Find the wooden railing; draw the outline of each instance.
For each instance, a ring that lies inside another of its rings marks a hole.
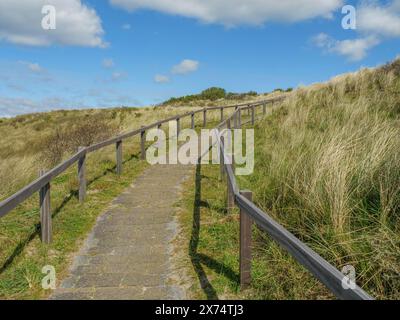
[[[176,120],[178,129],[180,126],[180,120],[186,117],[191,117],[191,128],[195,129],[195,114],[203,113],[202,125],[207,126],[207,112],[214,110],[220,110],[221,122],[215,130],[216,138],[220,154],[220,171],[221,177],[226,177],[227,185],[227,209],[232,210],[236,205],[240,210],[240,281],[242,288],[249,286],[251,281],[251,246],[252,226],[255,222],[261,230],[266,232],[291,255],[327,287],[337,298],[344,299],[370,300],[374,299],[359,287],[345,289],[342,285],[344,275],[278,223],[254,204],[251,191],[239,189],[234,173],[234,162],[228,160],[232,155],[226,155],[222,133],[222,129],[240,128],[246,123],[242,123],[242,113],[247,110],[251,116],[248,122],[254,125],[256,120],[256,108],[262,107],[262,114],[265,115],[267,104],[282,101],[286,96],[280,96],[262,101],[228,106],[208,107],[168,118],[90,146],[79,148],[78,152],[64,162],[47,172],[40,172],[40,177],[0,203],[0,219],[32,195],[39,191],[40,207],[41,239],[45,243],[50,243],[52,236],[52,225],[50,207],[50,185],[52,180],[73,165],[78,162],[79,200],[84,201],[86,193],[86,179],[85,175],[86,167],[86,155],[111,145],[116,144],[116,174],[122,174],[122,144],[124,140],[140,135],[141,153],[141,159],[145,159],[145,132],[150,129],[159,128],[165,123]],[[231,108],[235,109],[232,115],[224,119],[224,110]]]
[[[225,129],[231,129],[232,122],[234,128],[239,128],[243,125],[241,119],[241,113],[246,109],[251,110],[251,125],[255,123],[255,108],[260,105],[253,105],[239,108],[228,118],[219,125],[215,131],[215,134],[220,156],[220,172],[221,178],[226,176],[227,186],[227,207],[228,211],[233,209],[236,205],[240,210],[240,251],[239,255],[240,267],[240,283],[242,288],[249,286],[251,281],[251,248],[252,226],[253,222],[257,224],[260,229],[264,231],[294,258],[300,263],[320,281],[339,299],[358,300],[373,300],[373,298],[364,291],[358,285],[347,283],[343,286],[344,275],[319,255],[273,219],[266,213],[259,208],[252,200],[252,192],[247,190],[240,190],[235,177],[233,155],[226,152],[223,131]]]
[[[233,108],[237,109],[243,107],[253,105],[264,105],[264,111],[267,104],[283,98],[273,98],[262,101],[246,103],[234,105],[209,107],[196,110],[155,122],[149,125],[122,134],[107,140],[85,147],[80,147],[78,151],[71,157],[47,172],[40,171],[39,178],[24,187],[6,199],[0,202],[0,218],[7,214],[27,199],[36,193],[39,193],[40,218],[41,232],[41,240],[45,243],[50,243],[52,239],[52,226],[50,206],[51,181],[76,163],[78,164],[79,197],[79,201],[84,202],[86,195],[86,155],[106,147],[114,144],[116,147],[116,173],[121,175],[122,171],[123,148],[122,147],[123,141],[136,136],[140,135],[140,140],[141,160],[145,159],[145,132],[154,128],[160,128],[162,125],[171,121],[176,121],[179,129],[181,119],[187,117],[191,117],[191,128],[195,129],[195,114],[202,114],[202,125],[207,126],[207,113],[214,110],[220,110],[221,122],[224,118],[224,110]]]

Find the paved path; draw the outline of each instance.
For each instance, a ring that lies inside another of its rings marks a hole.
[[[75,258],[69,275],[54,292],[50,299],[186,299],[185,288],[174,280],[178,271],[174,266],[172,259],[173,246],[171,242],[178,232],[178,225],[174,217],[174,204],[179,199],[182,182],[193,172],[193,166],[171,165],[159,165],[149,167],[142,175],[135,180],[134,184],[116,199],[108,210],[98,218],[95,226],[78,254]]]

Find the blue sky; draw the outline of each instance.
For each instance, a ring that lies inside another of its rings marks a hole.
[[[266,1],[248,0],[86,0],[26,0],[21,3],[12,0],[0,0],[0,117],[61,108],[109,107],[125,105],[138,106],[156,104],[171,97],[195,93],[211,86],[219,86],[233,92],[257,91],[267,92],[277,88],[295,87],[325,80],[337,74],[355,70],[365,66],[375,66],[394,59],[399,53],[400,23],[400,0],[385,1],[297,0]],[[57,30],[43,30],[40,25],[44,14],[40,11],[44,4],[52,4],[56,10]],[[342,8],[345,4],[356,7],[357,30],[343,30],[342,25]]]

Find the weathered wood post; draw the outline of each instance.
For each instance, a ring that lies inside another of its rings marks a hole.
[[[238,128],[241,128],[242,124],[241,113],[241,108],[239,108],[238,113]]]
[[[50,183],[48,183],[42,187],[39,192],[40,215],[41,235],[41,239],[42,243],[49,244],[52,242],[52,221],[50,201]],[[46,171],[42,169],[39,172],[39,176],[43,176]]]
[[[146,158],[145,141],[145,130],[142,130],[140,134],[141,142],[141,160],[145,160]]]
[[[263,113],[265,116],[266,112],[266,103],[264,103],[263,106]]]
[[[251,111],[251,122],[254,127],[255,124],[255,108],[256,107],[252,106]]]
[[[121,175],[122,173],[122,161],[123,157],[122,146],[122,141],[117,141],[116,144],[116,171],[117,175]]]
[[[224,138],[222,135],[220,138],[221,142],[220,149],[220,175],[219,180],[222,181],[225,175],[224,158],[224,152],[223,150],[225,145],[224,142]]]
[[[234,192],[230,183],[230,179],[228,177],[227,182],[227,209],[228,213],[231,213],[235,207],[235,203]],[[232,135],[229,131],[228,136],[229,134],[227,144],[231,145],[231,147],[227,149],[232,149],[231,160],[231,164],[228,164],[231,168],[234,175],[235,171],[234,155],[233,146]],[[230,120],[229,123],[229,127],[228,127],[230,130]]]
[[[179,138],[180,128],[180,118],[178,118],[176,119],[177,129],[177,135]]]
[[[206,127],[207,123],[207,111],[205,108],[203,111],[203,127]]]
[[[252,254],[251,250],[252,242],[252,220],[245,210],[240,209],[240,280],[241,290],[245,289],[249,287],[251,283],[251,266]],[[252,191],[244,190],[239,193],[252,202]]]
[[[224,119],[224,109],[222,106],[220,109],[220,113],[221,123]]]
[[[234,128],[235,130],[238,126],[238,109],[240,108],[236,107],[235,107],[234,122]]]
[[[195,113],[192,113],[191,116],[191,129],[193,129],[194,131],[195,127],[195,120],[194,116],[195,118]]]
[[[86,197],[86,152],[84,152],[82,156],[79,158],[78,163],[78,170],[79,190],[79,202],[83,203]],[[85,147],[79,147],[78,150],[79,151],[86,149]]]
[[[227,182],[227,211],[228,213],[232,213],[232,212],[235,207],[235,203],[234,192],[230,183],[230,179],[228,177]],[[232,164],[230,164],[231,167],[234,174],[235,169],[234,166],[234,157],[232,153]]]

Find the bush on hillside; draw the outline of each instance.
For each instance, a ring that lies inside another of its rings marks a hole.
[[[82,121],[71,128],[58,128],[50,135],[45,139],[44,143],[45,147],[42,155],[42,159],[50,168],[61,161],[66,153],[75,153],[80,146],[88,146],[111,137],[117,133],[118,129],[103,118],[99,116],[87,118]]]

